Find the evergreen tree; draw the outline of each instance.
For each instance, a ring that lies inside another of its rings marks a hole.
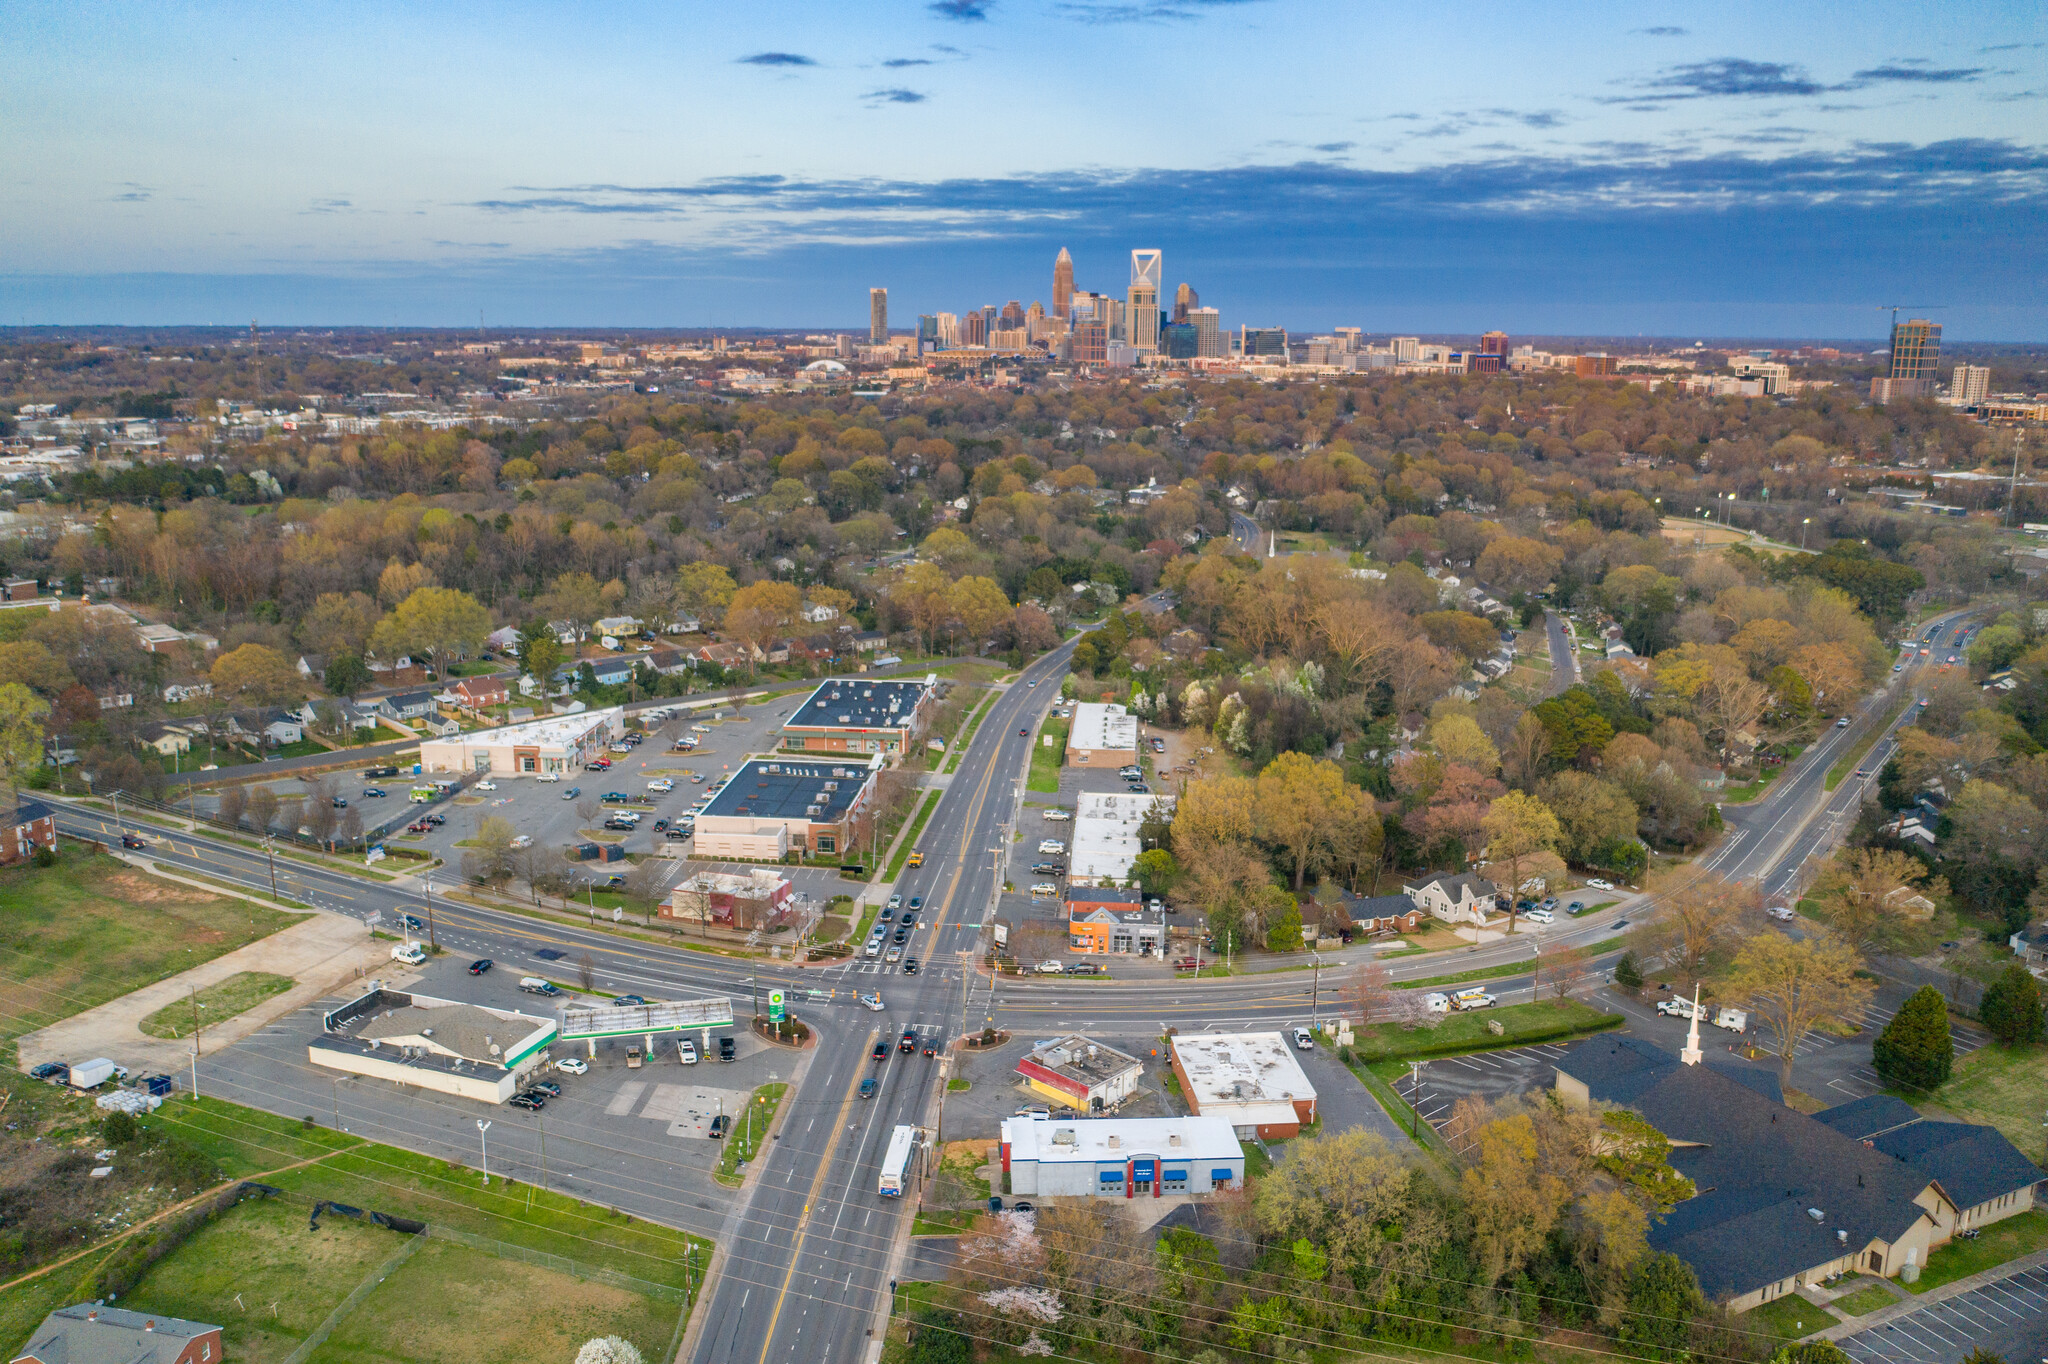
[[[1708,1306],[1690,1267],[1673,1254],[1661,1253],[1650,1256],[1635,1273],[1629,1287],[1628,1313],[1617,1332],[1619,1340],[1635,1346],[1651,1358],[1684,1359],[1692,1319]]]
[[[2038,983],[2024,967],[2015,962],[1985,991],[1980,1009],[1981,1020],[2000,1042],[2008,1046],[2041,1041],[2043,1034],[2042,1002]]]
[[[1945,1001],[1933,986],[1923,986],[1907,999],[1873,1044],[1873,1067],[1887,1083],[1925,1091],[1935,1089],[1950,1077],[1954,1053]]]
[[[1624,953],[1613,969],[1613,979],[1615,984],[1632,993],[1641,989],[1644,979],[1633,950]]]

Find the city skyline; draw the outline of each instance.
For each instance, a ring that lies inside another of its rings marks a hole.
[[[1849,9],[1578,10],[1569,24],[1504,10],[1478,26],[1429,11],[1370,15],[1273,0],[1145,5],[892,4],[857,15],[805,3],[675,18],[651,5],[566,6],[486,29],[424,6],[294,16],[218,1],[108,16],[54,3],[24,3],[0,37],[10,138],[0,160],[12,211],[0,217],[0,318],[10,322],[446,325],[852,326],[856,280],[888,279],[901,316],[930,312],[964,296],[1005,298],[1062,245],[1100,289],[1133,241],[1158,246],[1236,315],[1306,329],[1352,321],[1375,329],[1884,337],[1880,304],[1935,298],[1952,339],[2048,338],[2048,38],[2037,6],[1883,3]],[[1130,47],[1202,97],[1168,101],[1103,94],[1086,57]],[[1027,79],[1045,111],[1025,118],[985,92]],[[320,53],[322,80],[304,80],[305,53]],[[548,92],[602,88],[599,101]]]

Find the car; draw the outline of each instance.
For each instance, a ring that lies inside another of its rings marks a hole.
[[[911,911],[916,911],[921,909],[924,902],[922,896],[912,896],[908,902],[908,906]]]
[[[1585,911],[1586,907],[1584,901],[1574,900],[1567,906],[1567,913],[1571,915],[1577,915]]]
[[[937,1052],[937,1044],[931,1041],[927,1041],[922,1048],[922,1054],[928,1058],[932,1058],[936,1056]]]
[[[1603,879],[1589,879],[1585,884],[1590,888],[1605,891],[1612,891],[1614,888],[1613,884]]]
[[[906,941],[910,930],[907,925],[897,929],[892,940],[895,943],[900,945]]]
[[[434,826],[423,820],[419,820],[407,826],[406,831],[413,834],[425,834],[431,832]]]
[[[1696,1015],[1694,1005],[1691,1000],[1674,997],[1658,1001],[1656,1011],[1661,1015],[1691,1019],[1696,1016],[1703,1022],[1707,1015],[1705,1005],[1699,1006]]]
[[[532,1111],[537,1111],[545,1107],[545,1097],[540,1095],[528,1092],[522,1092],[512,1096],[506,1101],[509,1106]]]
[[[1854,773],[1854,777],[1859,779],[1866,778],[1871,774],[1868,768],[1857,768]]]
[[[1018,732],[1020,737],[1028,737],[1028,728],[1020,728]]]
[[[551,1081],[542,1080],[535,1082],[529,1086],[529,1091],[538,1093],[551,1098],[560,1097],[562,1090],[559,1085]]]
[[[445,815],[438,814],[428,814],[422,817],[423,821],[429,825],[437,828],[443,826],[447,821]]]
[[[1030,894],[1035,897],[1050,897],[1058,895],[1059,889],[1055,883],[1049,882],[1039,882],[1030,886]]]
[[[487,780],[476,782],[473,789],[481,791],[494,791],[498,789],[497,783]]]
[[[614,874],[606,877],[600,885],[600,888],[611,889],[620,889],[626,885],[626,877],[621,874]]]
[[[387,798],[387,792],[381,788],[373,787],[366,787],[360,791],[360,798]]]
[[[556,1063],[557,1068],[566,1073],[579,1076],[587,1073],[589,1068],[587,1062],[579,1058],[573,1057],[568,1057]]]
[[[1127,784],[1127,791],[1134,794],[1150,794],[1150,787],[1145,783],[1141,782],[1131,782]]]
[[[1061,875],[1064,869],[1061,864],[1052,862],[1042,862],[1032,865],[1032,873],[1036,875]]]
[[[349,803],[347,799],[337,795],[331,798],[331,807],[337,809],[344,809],[348,808]]]
[[[636,828],[635,824],[631,821],[614,818],[609,818],[601,825],[605,829],[614,831],[631,832]]]
[[[1107,974],[1107,968],[1097,962],[1079,962],[1068,964],[1065,968],[1064,974],[1074,976],[1090,976]]]
[[[885,955],[885,962],[893,964],[899,962],[903,954],[903,948],[899,945],[892,945]]]
[[[700,1059],[693,1042],[687,1039],[678,1042],[678,1058],[681,1064],[692,1065],[698,1064]]]
[[[1063,974],[1065,968],[1061,962],[1054,960],[1040,961],[1036,968],[1037,972],[1043,974]]]
[[[1041,818],[1047,821],[1056,822],[1065,822],[1071,819],[1072,815],[1064,809],[1054,808],[1041,811]]]
[[[1851,716],[1844,715],[1838,718],[1834,727],[1838,729],[1847,728],[1851,722]]]
[[[1055,839],[1045,839],[1040,842],[1037,851],[1041,854],[1056,854],[1063,855],[1067,849],[1064,841]]]
[[[561,798],[565,801],[572,801],[576,799],[580,796],[580,787],[572,786],[564,790]]]
[[[30,1078],[53,1083],[63,1083],[68,1080],[69,1068],[66,1063],[56,1062],[47,1062],[38,1065],[29,1072]]]
[[[534,840],[530,834],[519,834],[514,837],[507,846],[511,849],[517,850],[533,846]]]
[[[413,931],[424,931],[424,925],[420,918],[408,913],[403,916],[403,921],[406,928]]]
[[[723,1139],[730,1127],[730,1115],[724,1114],[715,1115],[709,1126],[708,1133],[709,1138],[715,1140]]]
[[[914,1052],[917,1048],[918,1042],[916,1030],[912,1027],[907,1027],[899,1039],[898,1050],[905,1053]]]
[[[871,1060],[877,1063],[885,1061],[888,1054],[887,1044],[878,1040],[871,1049]]]
[[[623,791],[606,791],[600,796],[600,800],[607,803],[628,801],[632,798]]]
[[[613,1004],[620,1007],[638,1007],[647,1005],[647,999],[637,994],[627,994],[615,997]]]
[[[910,854],[907,861],[907,866],[911,868],[917,868],[923,866],[924,856],[921,851],[913,850]]]
[[[859,1098],[868,1099],[872,1098],[878,1089],[878,1082],[874,1077],[863,1078],[859,1087]]]
[[[903,901],[903,897],[899,894],[892,894],[887,903],[887,909],[892,912],[901,908]]]
[[[1555,920],[1552,911],[1538,907],[1526,911],[1521,917],[1531,922],[1541,924],[1549,924]]]
[[[1035,688],[1038,684],[1038,680],[1032,680],[1027,683],[1027,688]]]
[[[374,779],[395,777],[399,775],[399,769],[395,766],[383,765],[385,766],[372,766],[365,769],[363,774],[366,778]]]
[[[647,790],[658,794],[667,794],[673,791],[675,784],[672,778],[660,778],[647,784]]]
[[[1766,912],[1769,917],[1780,922],[1792,922],[1796,916],[1794,910],[1787,906],[1779,905],[1768,908]]]
[[[121,836],[121,845],[127,849],[142,849],[148,846],[145,840],[137,835],[124,832]]]
[[[493,959],[485,958],[473,961],[468,968],[469,974],[476,976],[480,976],[488,972],[494,966]]]
[[[536,780],[542,783],[559,783],[561,780],[561,775],[556,772],[544,772],[537,775]]]
[[[910,975],[918,974],[920,968],[919,959],[913,956],[903,958],[902,967],[903,974]]]
[[[609,751],[620,754],[629,754],[632,750],[632,745],[623,742],[612,744]]]
[[[1296,1026],[1291,1029],[1291,1034],[1294,1046],[1300,1050],[1314,1050],[1313,1038],[1308,1029],[1300,1026]]]
[[[1630,926],[1630,920],[1623,918],[1617,920],[1608,926],[1608,932],[1618,932],[1627,928]]]
[[[733,1062],[736,1058],[736,1053],[734,1039],[729,1036],[722,1036],[717,1039],[720,1062]]]

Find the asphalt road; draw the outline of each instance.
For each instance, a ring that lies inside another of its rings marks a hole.
[[[1566,690],[1578,680],[1575,657],[1571,639],[1561,617],[1555,612],[1546,611],[1547,638],[1551,660],[1551,681],[1548,694],[1556,695]]]
[[[1231,537],[1241,552],[1258,557],[1264,557],[1267,544],[1267,535],[1251,517],[1241,512],[1233,511],[1231,518]]]

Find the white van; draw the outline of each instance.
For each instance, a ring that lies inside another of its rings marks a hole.
[[[1717,1027],[1737,1033],[1746,1033],[1747,1016],[1746,1011],[1731,1007],[1722,1007],[1715,1014],[1713,1023]]]
[[[1447,1014],[1450,1010],[1450,1000],[1447,995],[1440,993],[1431,993],[1425,997],[1425,1006],[1430,1013]]]

